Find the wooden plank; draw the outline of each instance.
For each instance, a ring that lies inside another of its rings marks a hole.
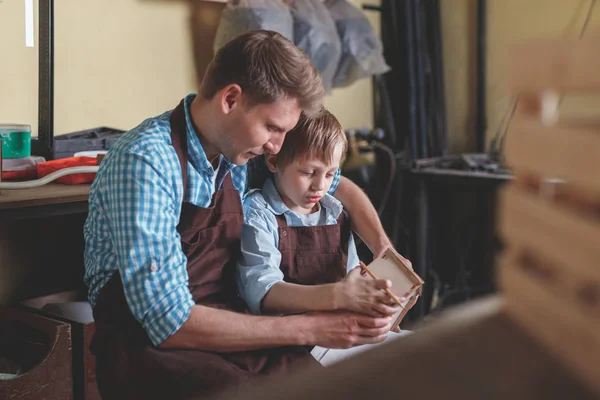
[[[46,205],[77,202],[84,202],[88,201],[89,190],[91,185],[87,184],[79,185],[72,185],[52,184],[52,183],[40,187],[28,189],[4,190],[0,191],[0,209],[10,209]]]
[[[547,90],[587,92],[600,90],[600,50],[600,38],[596,35],[581,40],[567,39],[545,39],[530,41],[526,44],[516,47],[511,55],[508,67],[509,87],[513,93],[530,92],[528,93],[542,92]]]
[[[563,179],[589,197],[597,199],[600,205],[600,165],[598,160],[600,156],[600,125],[582,123],[570,125],[560,123],[550,127],[543,125],[540,121],[520,115],[512,120],[505,144],[506,163],[516,170],[546,178],[558,178]]]
[[[558,357],[595,391],[600,395],[600,380],[598,380],[598,363],[600,359],[600,324],[590,322],[588,316],[566,299],[554,295],[548,291],[535,279],[531,277],[511,261],[511,254],[501,262],[498,272],[498,280],[505,294],[507,312],[542,344]]]
[[[521,244],[545,256],[553,262],[566,267],[565,272],[571,271],[583,280],[595,281],[600,283],[600,269],[598,265],[600,258],[600,225],[593,220],[576,214],[565,208],[539,198],[514,186],[506,186],[499,192],[499,215],[498,228],[503,238],[509,242]]]
[[[517,248],[521,250],[508,267],[504,262],[504,268],[519,268],[542,289],[550,295],[573,308],[577,308],[578,312],[587,316],[588,324],[600,331],[600,316],[598,312],[600,308],[600,281],[583,278],[570,269],[570,265],[559,264],[548,260],[543,254],[539,254],[521,243],[517,244],[508,243],[508,249]]]

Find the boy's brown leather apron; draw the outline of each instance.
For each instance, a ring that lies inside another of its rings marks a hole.
[[[159,349],[153,346],[141,324],[131,315],[124,294],[120,274],[115,274],[101,291],[94,309],[96,330],[91,347],[97,359],[97,380],[103,399],[145,399],[201,399],[224,388],[242,383],[255,376],[289,372],[293,361],[295,368],[305,363],[319,365],[304,347],[287,347],[236,353],[217,353],[194,350],[183,350]],[[246,306],[237,294],[234,269],[240,250],[240,236],[243,219],[243,214],[239,192],[234,188],[230,175],[226,175],[221,189],[216,192],[210,208],[202,208],[186,202],[182,204],[180,220],[177,229],[181,237],[183,250],[188,261],[189,288],[195,302],[202,305],[248,314]],[[188,158],[185,114],[182,102],[171,114],[171,137],[181,165],[183,175],[184,199],[187,185],[187,166]]]
[[[338,282],[346,276],[347,268],[347,255],[350,230],[350,221],[341,212],[336,225],[324,225],[308,227],[288,227],[284,214],[276,215],[278,225],[279,241],[278,249],[282,255],[280,267],[284,275],[284,281],[304,285],[314,285]]]

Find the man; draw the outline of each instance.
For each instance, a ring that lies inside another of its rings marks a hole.
[[[278,153],[287,132],[295,126],[302,111],[310,115],[322,106],[323,89],[319,75],[305,54],[281,35],[267,31],[256,31],[239,36],[219,51],[209,66],[197,96],[189,94],[174,110],[147,120],[123,136],[113,147],[103,162],[90,192],[89,215],[85,225],[85,278],[97,328],[91,348],[97,358],[97,376],[101,393],[105,399],[199,398],[227,386],[237,384],[258,375],[284,373],[299,362],[313,363],[306,346],[341,348],[384,341],[390,326],[390,317],[375,318],[351,313],[316,313],[278,318],[251,316],[237,294],[234,273],[243,218],[240,197],[246,190],[246,162],[266,152]],[[390,246],[375,211],[358,187],[343,178],[334,194],[344,203],[355,222],[354,228],[377,253]]]

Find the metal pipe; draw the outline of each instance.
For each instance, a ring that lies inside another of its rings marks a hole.
[[[48,159],[53,159],[54,137],[54,31],[54,0],[39,0],[39,60],[38,83],[38,138],[35,153]]]
[[[436,71],[434,75],[435,76],[437,91],[437,127],[439,143],[438,144],[441,155],[444,156],[448,154],[447,127],[446,105],[445,94],[445,88],[443,52],[443,44],[442,33],[440,4],[439,0],[433,0],[432,10],[432,14],[434,29],[433,37],[434,55],[436,62],[435,67]]]
[[[477,152],[481,153],[485,152],[487,123],[486,118],[486,59],[487,5],[487,0],[478,0],[477,5],[477,94],[477,106],[476,129],[476,138]]]
[[[407,49],[407,57],[406,61],[408,65],[408,108],[408,124],[410,132],[410,160],[419,159],[421,155],[418,150],[418,117],[417,110],[418,106],[417,97],[417,78],[415,48],[415,41],[413,29],[413,13],[412,0],[404,0],[405,10],[406,35]]]
[[[417,86],[417,106],[418,134],[420,149],[419,158],[425,158],[429,157],[429,148],[428,125],[430,119],[426,110],[426,76],[425,71],[427,67],[425,57],[426,48],[422,5],[422,1],[414,0],[412,9],[414,21],[415,39],[415,54]]]

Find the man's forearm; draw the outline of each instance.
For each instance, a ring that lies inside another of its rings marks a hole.
[[[345,177],[341,177],[339,185],[334,195],[344,206],[351,218],[353,229],[369,247],[373,253],[378,254],[392,244],[384,230],[376,210],[367,196],[357,185]]]
[[[164,341],[159,347],[164,348],[171,348],[192,349],[221,352],[233,352],[291,345],[309,345],[311,340],[301,328],[301,320],[293,316],[287,317],[262,317],[231,312],[198,305],[194,305],[189,318],[179,330]]]
[[[194,305],[190,317],[178,331],[157,347],[163,348],[192,349],[216,352],[234,352],[285,346],[296,346],[317,345],[329,348],[348,348],[355,345],[379,343],[384,340],[390,329],[391,317],[372,317],[356,313],[331,311],[309,313],[283,317],[263,317],[236,313],[203,306]]]
[[[336,284],[312,285],[300,285],[284,282],[279,282],[273,285],[262,301],[262,310],[266,312],[274,312],[286,314],[306,312],[309,311],[328,311],[336,309],[334,288]]]

